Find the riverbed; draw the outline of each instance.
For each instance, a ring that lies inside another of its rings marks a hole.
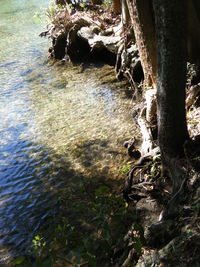
[[[58,218],[60,190],[66,189],[65,193],[75,187],[78,179],[91,179],[96,177],[109,180],[124,179],[120,170],[126,162],[127,158],[123,143],[133,137],[137,133],[130,113],[133,104],[130,97],[131,89],[123,83],[116,80],[113,67],[101,64],[82,64],[78,66],[49,61],[47,57],[47,52],[50,45],[49,40],[40,38],[39,33],[45,29],[45,18],[40,23],[34,18],[35,14],[48,5],[48,1],[30,0],[0,0],[0,34],[1,38],[0,47],[0,253],[0,264],[4,264],[9,259],[16,255],[27,253],[37,232],[46,229],[47,225],[56,225]]]

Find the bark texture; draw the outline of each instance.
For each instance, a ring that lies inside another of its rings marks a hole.
[[[135,35],[136,41],[138,47],[145,78],[145,82],[147,86],[153,86],[156,82],[156,52],[155,33],[154,20],[152,4],[152,0],[127,0],[130,16]]]
[[[126,0],[122,0],[121,7],[122,5],[122,22],[124,27],[127,27],[129,25],[130,21],[130,16],[128,7],[127,2]]]
[[[101,0],[91,0],[92,4],[96,5],[100,5],[104,2]]]
[[[66,1],[64,0],[55,0],[55,4],[58,5],[65,5],[66,3]]]
[[[174,158],[183,155],[183,146],[185,141],[189,138],[188,134],[186,121],[185,100],[186,69],[187,55],[187,0],[182,0],[180,4],[180,0],[154,0],[155,7],[156,27],[157,50],[158,66],[157,85],[158,119],[158,131],[159,143],[162,155],[164,159],[169,158]]]
[[[121,0],[112,0],[112,11],[116,14],[120,14],[121,12]]]
[[[188,33],[189,31],[188,38],[188,58],[189,62],[194,63],[200,64],[200,57],[199,53],[200,49],[200,4],[199,0],[188,0],[189,19],[188,20]]]

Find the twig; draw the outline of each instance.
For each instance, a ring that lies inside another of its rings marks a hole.
[[[136,189],[140,189],[140,187],[144,187],[142,188],[146,189],[145,186],[146,185],[153,185],[153,183],[149,182],[144,182],[131,186],[131,188]]]
[[[135,90],[136,100],[138,100],[138,88],[132,77],[132,76],[129,70],[127,69],[126,68],[125,74],[127,74],[130,80],[130,82],[133,86],[134,90]],[[132,103],[133,100],[134,94],[131,101]]]

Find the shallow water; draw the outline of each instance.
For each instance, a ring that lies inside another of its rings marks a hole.
[[[125,160],[125,152],[123,148],[123,142],[135,135],[135,130],[130,113],[131,101],[127,96],[127,92],[121,84],[115,80],[113,68],[106,66],[82,66],[76,67],[63,65],[58,63],[47,62],[47,52],[49,44],[48,40],[39,38],[38,34],[43,30],[43,25],[35,21],[33,17],[38,10],[49,3],[45,0],[34,0],[29,1],[21,0],[0,0],[0,123],[0,265],[4,263],[15,254],[28,253],[33,238],[38,231],[45,228],[49,224],[53,225],[57,221],[59,189],[71,184],[76,184],[76,180],[79,176],[89,178],[97,176],[108,177],[112,179],[120,178],[120,168]]]

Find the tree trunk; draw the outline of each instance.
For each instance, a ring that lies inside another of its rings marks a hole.
[[[154,0],[155,7],[156,27],[157,51],[158,64],[157,83],[157,102],[158,134],[158,138],[163,164],[168,171],[172,179],[173,185],[173,195],[168,204],[165,216],[167,217],[176,216],[178,212],[178,205],[183,196],[185,182],[187,177],[186,168],[183,168],[184,162],[180,160],[184,154],[184,142],[189,139],[186,120],[185,99],[186,74],[187,52],[187,0],[182,0],[180,4],[180,0]]]
[[[123,25],[125,28],[129,25],[130,21],[130,16],[128,7],[127,2],[126,0],[122,0],[121,7],[122,5],[122,13],[121,11],[122,15],[122,21]]]
[[[103,0],[91,0],[92,4],[95,5],[101,5],[103,2]],[[86,1],[86,3],[87,3],[87,2]]]
[[[154,0],[155,4],[156,28],[157,50],[158,65],[157,86],[158,124],[158,129],[159,143],[163,156],[174,157],[183,155],[183,147],[184,143],[188,138],[188,134],[186,121],[185,98],[186,74],[187,52],[187,0],[182,0],[180,5],[180,0]]]
[[[66,1],[64,0],[55,0],[55,4],[58,5],[66,5]]]
[[[156,52],[155,35],[154,20],[152,4],[152,0],[127,0],[127,2],[133,27],[138,48],[145,77],[145,85],[150,86],[155,85],[156,81]]]
[[[196,73],[193,77],[191,83],[193,85],[197,85],[200,81],[200,53],[199,55],[200,47],[200,4],[199,0],[188,0],[188,10],[189,14],[188,25],[188,60],[190,63],[194,63],[196,66]]]
[[[197,2],[197,0],[188,0],[189,19],[188,20],[188,59],[190,63],[196,63],[200,64],[200,57],[199,53],[200,49],[200,8],[200,3]]]
[[[113,13],[115,13],[117,15],[121,13],[121,0],[112,0],[112,9]]]

